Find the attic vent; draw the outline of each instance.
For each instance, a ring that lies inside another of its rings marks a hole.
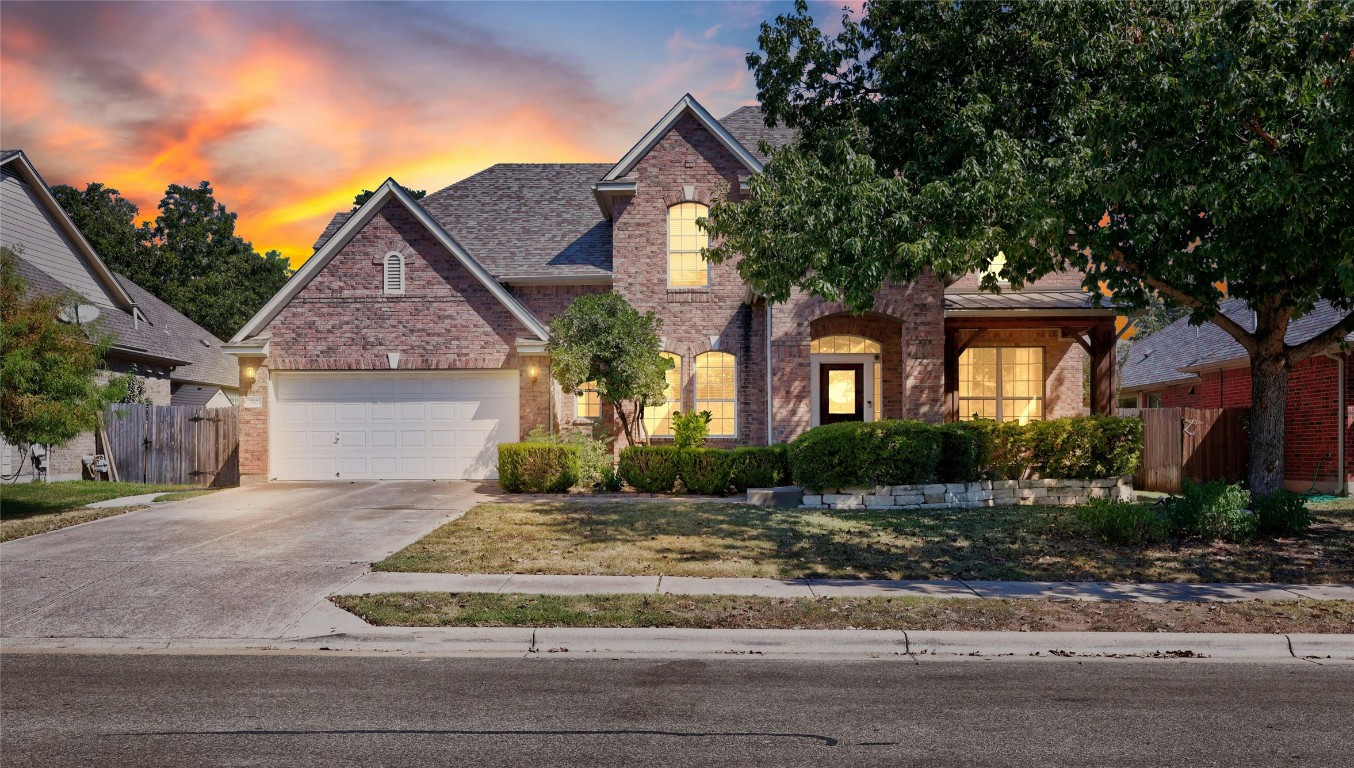
[[[386,255],[384,259],[384,294],[389,295],[400,295],[404,293],[405,287],[405,280],[404,259],[402,253],[392,252]]]

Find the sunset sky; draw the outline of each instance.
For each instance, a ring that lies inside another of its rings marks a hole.
[[[399,3],[30,3],[5,1],[0,12],[0,146],[25,150],[48,182],[77,185],[97,180],[118,189],[152,219],[165,186],[211,180],[220,201],[239,214],[238,231],[259,250],[279,249],[298,267],[311,253],[310,245],[334,211],[349,208],[354,194],[392,177],[409,187],[433,191],[497,162],[606,161],[616,160],[686,91],[719,116],[755,100],[755,88],[743,56],[755,49],[759,23],[791,9],[789,2]],[[816,5],[814,15],[830,26],[842,2]]]

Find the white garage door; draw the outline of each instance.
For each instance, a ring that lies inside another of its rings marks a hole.
[[[282,480],[367,479],[480,479],[496,477],[496,445],[518,440],[518,371],[474,371],[393,371],[325,373],[277,373],[274,379],[275,406],[271,415],[273,476]]]

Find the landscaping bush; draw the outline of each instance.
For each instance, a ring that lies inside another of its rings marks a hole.
[[[941,453],[937,468],[937,477],[942,482],[967,482],[981,477],[982,466],[988,453],[987,442],[987,429],[979,422],[970,421],[944,424],[938,427],[941,440]]]
[[[538,426],[531,430],[523,442],[568,445],[576,446],[579,450],[578,478],[576,485],[587,488],[604,487],[607,476],[615,474],[614,466],[615,462],[610,448],[611,438],[602,439],[594,438],[585,431],[575,430],[559,435],[552,434]]]
[[[1077,514],[1078,520],[1089,527],[1101,540],[1111,543],[1131,545],[1164,541],[1170,533],[1170,522],[1165,515],[1147,504],[1131,503],[1108,499],[1096,498],[1079,508]]]
[[[680,449],[702,448],[709,433],[709,425],[712,419],[710,411],[689,411],[684,414],[676,410],[672,416],[671,420],[673,432],[673,446]]]
[[[1138,418],[1091,416],[1028,422],[1025,426],[1015,422],[998,423],[984,420],[962,423],[976,425],[983,435],[983,474],[993,479],[1019,479],[1032,476],[1047,478],[1094,478],[1132,475],[1136,469],[1142,451],[1142,424]]]
[[[679,476],[686,492],[702,495],[725,495],[730,488],[733,474],[732,451],[716,448],[694,448],[678,451]]]
[[[766,488],[789,484],[790,473],[786,446],[782,445],[737,448],[731,451],[731,459],[733,476],[732,483],[735,491],[742,492],[750,488]]]
[[[1259,532],[1268,535],[1297,534],[1305,532],[1313,522],[1312,513],[1307,509],[1305,497],[1288,491],[1281,490],[1270,496],[1257,498],[1253,505]]]
[[[941,451],[941,433],[938,427],[917,421],[884,420],[876,422],[846,422],[821,426],[805,432],[790,444],[789,453],[792,476],[796,482],[812,490],[827,488],[909,484],[928,482],[935,478]]]
[[[1199,484],[1183,479],[1181,496],[1172,499],[1168,509],[1170,522],[1175,533],[1184,537],[1237,542],[1253,538],[1257,531],[1256,515],[1246,508],[1250,500],[1250,493],[1238,484],[1230,484],[1223,480],[1215,480]]]
[[[637,491],[645,493],[668,493],[673,491],[679,476],[678,451],[674,446],[631,446],[622,450],[619,462],[619,472],[622,479]]]
[[[506,491],[512,493],[565,493],[579,481],[579,447],[572,445],[527,442],[523,443],[500,444],[498,448],[498,469],[500,486]]]
[[[971,422],[980,429],[984,436],[983,441],[987,454],[981,463],[982,473],[993,479],[1023,479],[1033,466],[1029,425],[1021,425],[1016,422],[999,423],[994,421],[982,420]]]
[[[1100,435],[1093,452],[1095,465],[1087,477],[1120,477],[1133,475],[1137,470],[1143,449],[1143,422],[1140,418],[1094,416],[1089,418],[1099,425]]]

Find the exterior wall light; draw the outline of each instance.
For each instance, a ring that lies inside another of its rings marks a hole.
[[[254,381],[256,376],[256,369],[253,367],[246,367],[244,371],[244,375],[246,379],[250,381]]]

